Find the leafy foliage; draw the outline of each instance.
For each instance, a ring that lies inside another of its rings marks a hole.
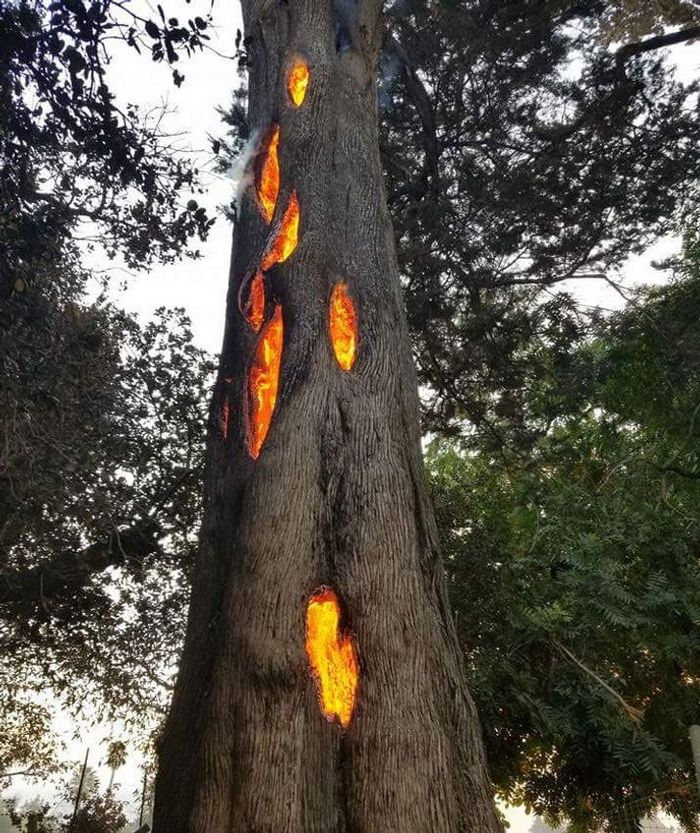
[[[88,695],[98,696],[109,712],[138,722],[164,697],[165,689],[156,669],[167,669],[182,630],[190,566],[198,519],[206,399],[212,365],[192,344],[188,323],[181,312],[160,312],[158,318],[144,327],[102,302],[87,307],[53,282],[41,293],[36,285],[3,306],[0,345],[0,410],[4,440],[0,470],[0,554],[3,578],[0,587],[0,654],[3,658],[3,713],[24,713],[17,732],[28,737],[26,746],[17,745],[11,734],[0,756],[3,766],[37,762],[35,740],[45,729],[45,710],[25,694],[49,686],[72,710],[78,710]]]
[[[615,828],[619,805],[632,800],[639,817],[659,804],[695,831],[699,825],[687,728],[696,718],[700,672],[700,566],[696,555],[700,546],[700,326],[700,274],[696,252],[690,252],[690,275],[668,287],[645,292],[633,306],[599,329],[597,338],[576,352],[568,379],[544,378],[528,390],[528,414],[545,425],[529,454],[496,455],[485,449],[464,454],[446,441],[435,441],[429,460],[458,623],[486,733],[492,772],[502,794],[556,821],[572,819],[576,829],[593,829],[605,822]],[[549,419],[551,403],[556,401],[557,419]]]
[[[144,268],[155,260],[168,261],[186,251],[192,237],[204,239],[213,221],[193,198],[181,205],[180,196],[197,189],[197,170],[172,151],[158,121],[142,119],[134,106],[120,107],[108,85],[106,40],[120,38],[137,49],[150,42],[153,60],[178,61],[178,49],[191,52],[202,47],[208,20],[198,17],[183,26],[174,18],[167,21],[161,8],[161,24],[139,18],[133,11],[135,3],[106,0],[89,4],[80,0],[46,3],[39,0],[0,3],[0,180],[0,299],[31,281],[38,252],[58,249],[68,242],[77,222],[89,222],[110,256],[119,252],[131,268]]]
[[[426,424],[429,429],[469,434],[479,443],[524,442],[522,389],[547,369],[548,352],[563,353],[575,345],[585,322],[578,304],[556,287],[564,281],[614,277],[614,269],[658,235],[670,231],[691,190],[700,142],[695,85],[685,89],[673,80],[673,71],[655,54],[623,60],[601,43],[606,3],[521,2],[414,3],[407,0],[396,5],[387,42],[388,61],[382,93],[382,150],[420,378],[426,390]]]
[[[181,311],[161,312],[145,328],[100,299],[90,304],[84,298],[90,275],[82,266],[84,250],[77,239],[98,240],[110,256],[120,255],[130,268],[143,268],[187,254],[197,256],[191,241],[205,238],[213,221],[191,196],[198,188],[196,169],[173,150],[157,118],[151,122],[130,105],[122,108],[109,88],[109,42],[149,52],[153,61],[169,63],[176,85],[184,80],[174,64],[206,46],[209,13],[181,22],[157,6],[158,20],[142,18],[136,3],[24,0],[0,4],[0,419],[4,439],[0,455],[0,655],[3,695],[0,701],[0,773],[17,766],[47,769],[53,754],[49,714],[38,694],[53,690],[70,709],[78,710],[90,693],[112,714],[126,710],[134,721],[163,701],[164,685],[154,668],[165,668],[180,635],[199,503],[204,407],[211,364],[192,344],[188,323]]]
[[[667,26],[688,26],[700,24],[700,10],[692,0],[620,0],[622,1],[609,3],[606,12],[606,25],[604,32],[606,40],[637,40],[651,33],[661,34]]]
[[[68,833],[121,833],[128,822],[122,806],[109,792],[103,795],[94,787],[86,791],[84,786],[79,808],[74,818],[72,813],[61,817],[56,809],[47,804],[42,804],[35,801],[19,805],[13,801],[7,802],[8,817],[15,830],[25,833],[59,833],[64,830]],[[65,796],[66,801],[72,804],[75,799],[77,784]]]

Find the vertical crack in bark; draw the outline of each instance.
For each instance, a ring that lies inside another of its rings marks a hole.
[[[225,394],[221,407],[220,424],[222,437],[225,442],[228,438],[230,410],[230,405],[228,396]]]

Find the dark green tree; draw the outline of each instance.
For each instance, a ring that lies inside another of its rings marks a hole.
[[[577,829],[596,829],[603,824],[624,829],[631,819],[619,813],[623,804],[636,819],[660,806],[678,818],[687,830],[698,830],[698,806],[687,729],[697,718],[700,641],[700,571],[697,554],[700,543],[700,271],[696,245],[690,244],[678,281],[641,294],[629,308],[604,325],[572,356],[568,373],[546,374],[527,391],[527,416],[537,440],[527,455],[479,450],[458,451],[456,446],[436,441],[429,461],[459,630],[487,737],[487,747],[495,780],[503,795],[557,822],[570,819]]]
[[[585,313],[569,294],[573,279],[587,282],[610,278],[630,254],[642,251],[656,237],[673,229],[680,211],[693,199],[700,131],[694,85],[686,89],[674,81],[673,71],[656,50],[636,55],[614,53],[602,42],[608,4],[593,2],[415,2],[404,0],[390,8],[385,53],[381,146],[415,353],[425,393],[425,428],[469,434],[478,444],[522,444],[528,441],[520,392],[544,371],[544,353],[564,357],[580,336]]]
[[[194,165],[173,153],[158,121],[145,120],[133,106],[120,107],[109,87],[109,44],[117,38],[156,61],[169,64],[175,84],[182,83],[178,60],[205,47],[209,14],[178,22],[158,6],[156,21],[143,18],[133,2],[0,2],[0,417],[3,439],[0,457],[0,656],[3,696],[0,700],[0,774],[19,768],[45,768],[51,760],[50,714],[34,695],[50,686],[66,707],[79,708],[90,691],[112,712],[129,708],[136,717],[164,691],[157,671],[179,638],[191,536],[198,519],[202,406],[210,368],[206,357],[192,346],[187,320],[180,312],[163,313],[145,328],[102,301],[88,303],[83,295],[89,278],[76,237],[94,239],[134,270],[195,252],[192,241],[205,238],[212,221],[192,197],[198,186]]]
[[[75,711],[91,696],[93,707],[103,704],[110,714],[135,721],[162,701],[165,689],[161,678],[180,639],[189,575],[191,550],[199,517],[204,405],[212,365],[192,344],[187,319],[179,312],[163,312],[144,328],[103,302],[86,306],[51,280],[45,288],[36,278],[31,287],[6,301],[0,313],[0,419],[4,441],[0,458],[0,651],[3,689],[0,770],[46,765],[49,749],[41,743],[50,716],[31,694],[50,687],[65,707]]]

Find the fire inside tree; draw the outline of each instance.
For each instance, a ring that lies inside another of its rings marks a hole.
[[[444,586],[433,519],[423,483],[417,392],[378,154],[376,78],[381,37],[380,0],[300,0],[287,4],[242,0],[250,67],[249,121],[261,137],[254,186],[242,202],[235,236],[220,373],[212,410],[204,519],[181,669],[160,751],[154,818],[155,833],[346,833],[498,831],[477,719],[465,682]]]

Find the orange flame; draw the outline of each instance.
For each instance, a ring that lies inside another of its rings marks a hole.
[[[265,156],[259,174],[259,179],[256,186],[258,199],[265,219],[269,224],[273,215],[279,191],[280,177],[278,154],[279,136],[279,126],[275,125],[270,133],[265,150]]]
[[[315,681],[322,710],[328,720],[337,720],[344,729],[349,726],[354,709],[359,677],[359,668],[355,646],[350,634],[341,634],[339,630],[341,614],[340,603],[334,591],[327,587],[322,587],[310,598],[307,609],[305,647]]]
[[[242,312],[254,330],[258,332],[263,322],[265,309],[265,287],[262,272],[258,270],[249,285],[247,297],[242,305]]]
[[[290,256],[297,246],[300,214],[298,199],[295,190],[291,195],[286,209],[282,219],[279,231],[271,247],[263,259],[261,268],[265,272],[277,263],[282,263]]]
[[[257,459],[269,429],[276,403],[283,342],[283,324],[281,306],[277,305],[272,318],[264,327],[258,340],[252,365],[249,372],[247,406],[247,439],[249,452],[253,458]]]
[[[287,82],[288,92],[291,100],[296,107],[299,107],[304,101],[309,81],[309,70],[308,65],[304,59],[300,57],[296,57],[288,73]]]
[[[357,317],[354,304],[347,291],[347,284],[338,281],[333,290],[330,302],[330,332],[332,344],[336,359],[339,365],[343,370],[348,371],[353,367],[356,357],[357,335]]]

